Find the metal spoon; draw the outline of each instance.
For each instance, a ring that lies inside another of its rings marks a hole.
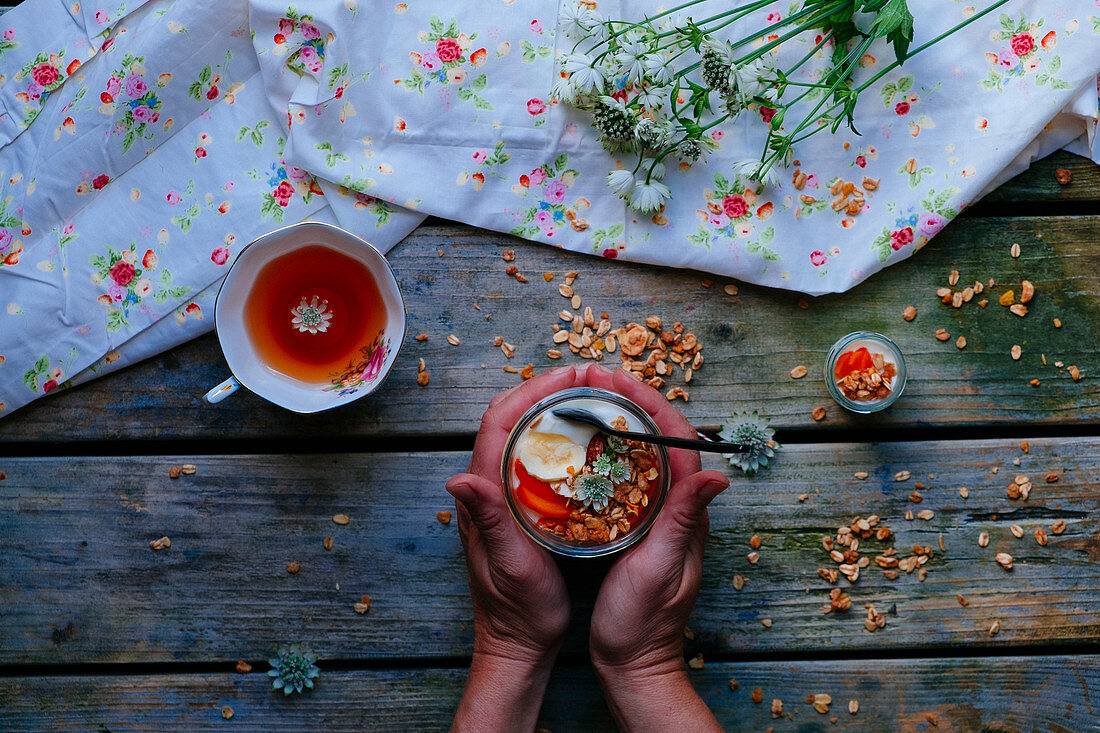
[[[750,449],[743,444],[739,444],[708,440],[690,439],[619,430],[612,427],[591,411],[582,408],[570,407],[561,407],[551,411],[555,416],[588,424],[607,434],[623,438],[649,443],[709,452],[725,453],[746,452]]]

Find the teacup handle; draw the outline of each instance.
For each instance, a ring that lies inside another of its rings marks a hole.
[[[208,404],[214,404],[223,400],[238,390],[242,386],[236,378],[231,376],[227,379],[205,394],[202,399]]]

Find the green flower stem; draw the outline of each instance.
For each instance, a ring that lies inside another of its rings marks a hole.
[[[732,44],[735,48],[754,39],[768,35],[772,31],[785,26],[805,16],[817,14],[817,16],[806,22],[801,24],[791,31],[736,60],[736,65],[741,65],[761,56],[782,43],[806,31],[817,27],[820,21],[828,17],[834,8],[829,7],[827,11],[822,11],[818,8],[800,11],[784,20],[776,23]]]

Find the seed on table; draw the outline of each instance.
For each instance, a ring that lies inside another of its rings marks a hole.
[[[1022,354],[1022,349],[1020,345],[1016,344],[1011,347],[1010,353],[1013,360],[1019,360]]]
[[[1022,304],[1029,302],[1034,295],[1035,289],[1033,284],[1028,280],[1023,280],[1021,284],[1021,293],[1019,301]]]
[[[525,380],[531,379],[534,375],[534,365],[530,363],[521,369],[519,373],[522,379]]]
[[[1029,380],[1029,384],[1034,387],[1036,387],[1040,386],[1040,380],[1036,378]]]
[[[326,551],[332,551],[334,541],[332,536],[327,536],[323,541],[323,546]]]
[[[580,308],[582,301],[579,295],[574,294],[571,299],[571,307],[575,309]]]
[[[790,370],[790,375],[792,379],[799,379],[805,376],[808,372],[807,368],[803,365],[799,365]]]
[[[941,328],[936,331],[935,330],[934,335],[936,339],[942,342],[950,339],[950,334],[945,329]]]
[[[300,570],[300,563],[296,562],[290,562],[286,564],[286,569],[289,574],[297,574]]]
[[[773,624],[772,620],[769,618],[763,618],[765,619],[761,619],[761,624],[766,628],[771,628]]]
[[[959,491],[960,496],[965,499],[968,498],[969,492],[967,487],[960,487],[958,491]]]
[[[1022,318],[1026,316],[1028,312],[1028,308],[1021,304],[1017,303],[1009,307],[1010,312]]]
[[[959,336],[955,344],[958,349],[963,349],[966,347],[967,343],[965,336]]]
[[[566,298],[570,298],[574,295],[574,291],[572,287],[567,284],[563,283],[558,285],[558,291],[561,296]]]
[[[1011,257],[1016,258],[1020,257],[1021,249],[1019,243],[1013,243],[1010,249],[1010,253]]]
[[[553,349],[549,349],[546,353],[548,358],[555,359],[561,359],[563,355],[560,350]]]
[[[169,548],[171,545],[171,540],[166,536],[160,537],[162,538],[155,539],[150,542],[150,546],[153,550],[158,551]]]
[[[909,496],[909,501],[915,503],[919,503],[923,500],[923,496],[917,491],[913,491]]]
[[[826,411],[824,407],[818,406],[813,409],[811,416],[815,421],[819,421],[823,420],[826,416]]]
[[[332,521],[339,525],[345,525],[349,524],[350,520],[349,516],[345,514],[337,514],[332,517]]]
[[[1015,303],[1014,290],[1007,290],[999,297],[998,301],[1000,305],[1005,306],[1010,306]]]
[[[949,286],[953,286],[957,284],[959,279],[959,274],[958,270],[953,270],[949,273],[948,282]]]
[[[1035,538],[1037,543],[1041,546],[1047,545],[1048,541],[1047,533],[1041,528],[1037,528],[1034,533]]]
[[[1062,327],[1062,323],[1060,319],[1058,318],[1054,318],[1053,320],[1053,324],[1056,328],[1060,328]]]
[[[853,699],[849,701],[848,708],[850,714],[854,715],[858,712],[859,708],[859,702]]]
[[[231,719],[234,715],[234,711],[232,707],[228,706],[223,706],[221,710],[221,714],[223,718],[227,720]]]
[[[504,249],[502,252],[502,259],[507,262],[512,262],[515,258],[515,254],[514,250],[508,249]]]
[[[980,547],[986,547],[989,543],[989,534],[986,532],[981,532],[978,537],[978,543]]]
[[[447,525],[450,523],[452,516],[452,511],[438,511],[436,514],[437,521],[443,525]]]
[[[860,480],[863,480],[867,478],[869,474],[864,471],[858,471],[853,474],[854,477]]]
[[[750,552],[747,556],[748,561],[752,564],[756,565],[760,557],[759,553],[754,551],[755,552]]]
[[[551,282],[552,281],[554,276],[553,273],[549,272],[544,272],[543,276],[545,281],[547,282]]]
[[[823,715],[829,713],[829,706],[832,701],[831,696],[827,694],[814,694],[813,696],[812,705],[816,711]]]
[[[448,344],[449,343],[456,346],[461,343],[459,338],[453,334],[449,334],[447,337]]]
[[[1051,532],[1056,535],[1059,535],[1063,533],[1067,526],[1064,520],[1058,520],[1051,526]]]
[[[181,469],[179,465],[175,465],[169,468],[169,475],[170,479],[178,479],[181,474]]]
[[[1055,179],[1057,183],[1063,186],[1068,185],[1072,180],[1072,174],[1070,170],[1063,168],[1057,168],[1055,171]]]
[[[421,357],[418,361],[417,369],[418,373],[425,371],[426,367],[426,361]]]
[[[758,535],[754,535],[749,539],[749,544],[752,549],[758,549],[761,545],[761,539]]]
[[[184,464],[180,466],[180,472],[185,475],[194,475],[197,471],[197,467],[193,464]]]
[[[960,291],[952,293],[951,299],[952,307],[956,308],[960,308],[963,303],[963,293]]]
[[[1024,533],[1023,529],[1018,525],[1013,524],[1010,528],[1011,533],[1017,538],[1022,538]]]
[[[361,615],[366,613],[370,610],[371,602],[369,595],[364,595],[359,602],[355,603],[353,608],[356,613]]]
[[[897,482],[905,481],[911,478],[911,472],[907,470],[903,470],[896,472],[893,479]]]
[[[428,334],[424,333],[422,333],[415,336],[415,340],[421,342],[428,340]]]
[[[754,688],[751,693],[751,698],[754,704],[758,704],[762,702],[763,696],[762,690],[759,688]]]
[[[425,371],[420,371],[417,375],[416,381],[419,386],[425,386],[429,383],[430,379],[429,372]]]
[[[902,316],[905,321],[910,321],[914,320],[917,314],[917,309],[911,305],[906,307],[903,311]]]
[[[738,574],[733,575],[732,583],[733,587],[738,591],[742,590],[746,581],[743,577]]]
[[[688,666],[692,669],[703,669],[705,665],[704,659],[702,654],[698,653],[695,657],[688,661]]]
[[[242,660],[238,660],[235,668],[237,673],[246,674],[252,672],[252,665]]]
[[[995,620],[991,626],[988,633],[990,637],[997,636],[995,635],[999,632],[1000,626],[999,620]]]
[[[931,520],[935,516],[933,510],[926,509],[921,511],[917,513],[917,518],[923,520]]]
[[[1013,562],[1012,556],[1007,553],[1002,552],[995,555],[996,562],[1001,565],[1004,569],[1009,570],[1012,568]]]
[[[967,607],[970,605],[970,602],[964,597],[960,594],[956,594],[956,598],[960,606]]]
[[[1081,380],[1081,375],[1078,367],[1074,365],[1070,365],[1070,366],[1066,368],[1074,382]]]
[[[726,284],[723,288],[724,292],[730,296],[734,296],[738,294],[738,287],[732,283],[730,284]]]
[[[937,289],[936,294],[941,299],[950,297],[952,292],[950,288],[946,287],[942,287]]]

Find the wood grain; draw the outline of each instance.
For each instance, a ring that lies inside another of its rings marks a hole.
[[[1058,151],[1047,157],[1033,163],[1029,169],[988,194],[980,203],[1001,204],[1007,203],[1046,204],[1060,202],[1094,202],[1100,199],[1100,166],[1087,158],[1063,151]],[[1071,171],[1072,179],[1070,184],[1062,186],[1055,179],[1055,172],[1059,167]]]
[[[1095,423],[1100,415],[1100,344],[1094,336],[1100,329],[1100,216],[959,220],[914,258],[878,274],[850,293],[814,299],[802,310],[796,294],[743,285],[736,297],[724,294],[721,280],[706,289],[703,274],[577,256],[455,224],[421,228],[390,254],[410,310],[407,342],[388,381],[377,394],[326,414],[299,416],[242,393],[213,407],[202,404],[201,395],[228,372],[212,335],[134,367],[45,399],[0,421],[0,437],[7,443],[50,440],[358,438],[473,434],[492,394],[519,383],[519,375],[502,372],[503,365],[546,367],[582,360],[570,354],[559,362],[546,357],[558,311],[569,304],[556,290],[567,270],[582,272],[574,287],[596,314],[606,311],[617,326],[656,313],[668,323],[679,320],[704,343],[705,364],[688,387],[692,398],[682,409],[696,425],[714,428],[736,411],[758,409],[778,427],[811,429],[1030,424],[1041,425]],[[870,417],[847,414],[829,399],[822,377],[824,356],[837,337],[864,328],[892,336],[906,355],[910,378],[903,397],[889,410]],[[991,303],[982,310],[975,299],[958,310],[940,303],[934,293],[957,268],[961,284],[994,278],[998,284],[981,295]],[[1019,291],[1021,279],[1030,279],[1038,292],[1023,319],[996,304],[1003,289]],[[500,253],[506,246],[517,249],[516,265],[531,278],[525,285],[506,275]],[[491,343],[497,335],[516,345],[516,358],[509,360]],[[432,381],[425,388],[416,385],[416,364],[423,356]],[[1078,366],[1085,377],[1076,383],[1057,362]],[[799,363],[810,368],[808,377],[792,381],[788,372]],[[915,321],[906,323],[900,313],[911,303],[919,310]],[[815,423],[810,412],[819,405],[827,406],[827,419]],[[1014,344],[1023,345],[1024,357],[1014,362],[1008,353]],[[947,343],[932,337],[939,327],[951,332]],[[1022,244],[1019,259],[1008,256],[1011,243]],[[965,350],[955,348],[958,335],[968,338]],[[621,362],[614,353],[604,360],[612,368]],[[462,339],[458,347],[446,342],[452,332]],[[420,332],[430,336],[424,343],[411,338]],[[543,271],[555,274],[553,282],[544,282]]]
[[[329,659],[381,659],[467,656],[472,644],[471,610],[456,525],[441,526],[434,514],[453,507],[442,487],[448,477],[464,469],[468,455],[458,453],[4,459],[0,488],[0,589],[0,643],[6,663],[158,662],[260,659],[281,643],[301,640]],[[1032,439],[1028,455],[1015,444],[994,441],[792,446],[782,450],[774,467],[755,477],[733,476],[732,486],[713,504],[703,591],[688,626],[695,632],[688,653],[817,653],[821,651],[1035,647],[1046,644],[1094,644],[1100,640],[1100,439]],[[892,545],[904,557],[914,544],[934,548],[923,583],[913,573],[890,582],[877,568],[865,569],[856,585],[839,584],[854,601],[849,613],[822,614],[830,585],[817,576],[817,567],[836,567],[821,547],[821,538],[873,512],[894,532],[887,542],[865,541],[861,552],[874,553]],[[582,655],[587,648],[587,620],[604,566],[593,562],[565,566],[576,608],[565,652]],[[1029,474],[1035,486],[1027,503],[1006,499],[1005,487],[1016,473]],[[887,627],[873,634],[862,627],[865,602],[886,615]],[[1062,519],[1068,528],[1039,547],[1032,534]],[[196,464],[198,473],[171,481],[167,469],[184,461]],[[748,563],[749,538],[756,533],[763,540],[757,565]],[[902,519],[907,509],[935,511],[932,521]],[[1009,552],[1016,560],[1010,572],[993,562],[996,552]],[[371,611],[361,617],[352,608],[364,593],[372,597]],[[908,500],[917,480],[926,484],[919,506]],[[172,547],[155,553],[148,542],[169,536]],[[992,535],[988,548],[976,544],[981,530]],[[747,579],[741,592],[730,582],[736,573]],[[332,523],[338,512],[351,517],[346,527]],[[893,480],[899,469],[912,472],[910,481]],[[1008,532],[1013,523],[1024,528],[1023,540]],[[709,457],[704,466],[722,469],[721,458]],[[321,547],[326,535],[335,538],[331,553]],[[997,637],[987,633],[993,620],[1001,621]],[[300,573],[288,574],[288,562],[300,562]],[[1057,473],[1057,483],[1043,482],[1048,471]],[[960,498],[957,487],[968,486],[969,499]]]
[[[1100,684],[1100,656],[1030,657],[751,663],[708,663],[704,670],[690,673],[697,690],[727,730],[824,731],[908,731],[966,733],[977,731],[1052,731],[1056,733],[1095,731],[1100,708],[1091,699]],[[461,696],[465,669],[323,671],[315,690],[290,699],[271,689],[269,678],[258,671],[246,675],[230,674],[24,677],[0,680],[0,703],[7,731],[113,730],[203,730],[222,726],[257,731],[346,730],[395,731],[446,730]],[[560,666],[553,674],[538,725],[557,733],[615,731],[590,669]],[[809,695],[828,694],[833,701],[824,715],[805,702]],[[771,700],[779,698],[790,718],[772,719]],[[763,703],[751,703],[752,689],[761,689]],[[233,710],[231,721],[222,719],[223,706]],[[858,713],[848,713],[851,699],[859,702]],[[729,679],[737,680],[738,691],[730,691]]]

